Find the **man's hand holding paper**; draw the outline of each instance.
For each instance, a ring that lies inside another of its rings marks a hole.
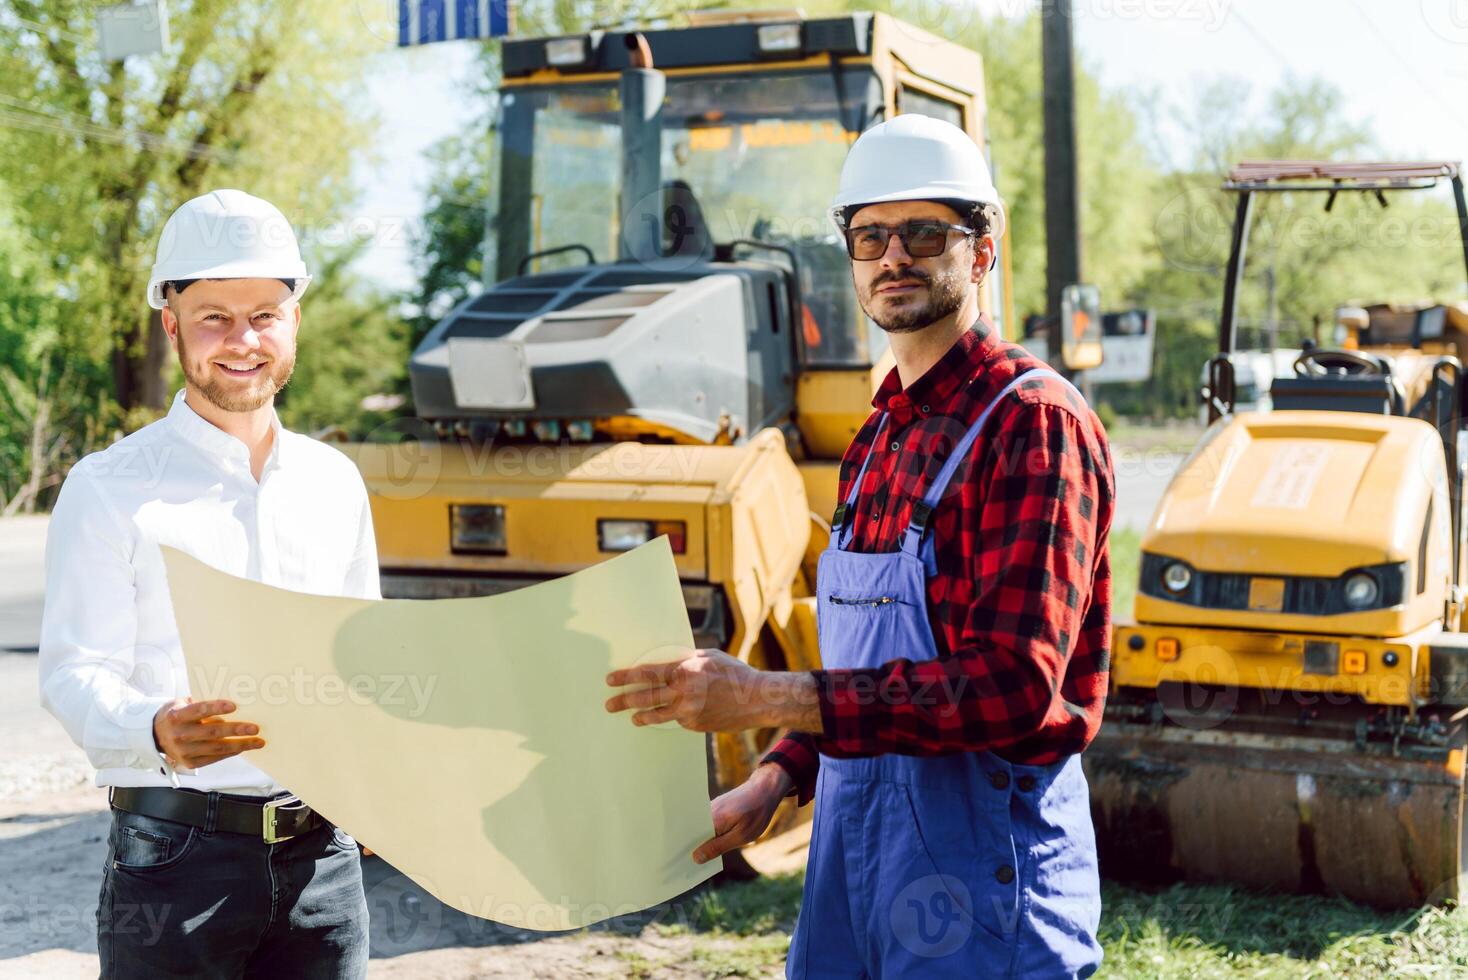
[[[230,700],[269,740],[250,756],[275,779],[447,904],[471,914],[534,929],[571,929],[668,900],[710,877],[718,867],[694,863],[692,850],[711,838],[704,739],[691,731],[648,731],[605,712],[606,677],[668,649],[691,648],[692,637],[668,543],[660,540],[579,573],[507,594],[472,599],[371,601],[294,593],[227,576],[171,549],[163,553],[193,694],[201,700]],[[268,644],[247,633],[224,637],[214,626],[241,608],[272,627]]]

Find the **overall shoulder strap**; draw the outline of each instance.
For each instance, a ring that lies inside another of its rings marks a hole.
[[[1008,393],[1023,383],[1045,377],[1053,377],[1065,382],[1059,374],[1048,368],[1037,368],[1019,374],[993,397],[953,450],[921,500],[914,504],[910,523],[904,534],[902,549],[914,556],[918,555],[919,547],[932,513],[942,498],[958,468],[966,458],[978,436],[982,433],[989,419]]]
[[[846,499],[837,505],[831,524],[831,536],[837,547],[843,549],[850,539],[850,523],[849,518],[869,464],[878,447],[888,419],[888,413],[884,412],[880,418],[871,443],[860,467],[852,482]]]

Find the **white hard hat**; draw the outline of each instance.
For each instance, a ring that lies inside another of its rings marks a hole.
[[[246,278],[286,279],[295,282],[291,300],[300,299],[310,281],[292,226],[279,209],[270,203],[239,190],[226,189],[210,192],[184,203],[168,219],[160,237],[148,287],[148,302],[154,310],[166,307],[163,284],[175,280]]]
[[[848,208],[895,201],[918,200],[952,201],[982,207],[988,217],[990,233],[997,238],[1005,231],[1005,212],[986,162],[977,145],[962,129],[948,122],[920,114],[906,112],[865,131],[852,146],[842,168],[838,192],[829,211],[838,228],[844,230]]]

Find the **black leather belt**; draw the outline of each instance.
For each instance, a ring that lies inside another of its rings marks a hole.
[[[212,794],[194,790],[153,787],[112,787],[109,798],[113,808],[141,815],[201,828],[207,825],[210,796],[215,796],[214,830],[260,837],[265,843],[276,843],[311,831],[326,822],[318,814],[293,795],[254,802],[218,793]]]

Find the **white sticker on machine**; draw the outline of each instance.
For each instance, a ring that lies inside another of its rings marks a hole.
[[[1259,484],[1251,502],[1253,506],[1289,509],[1306,509],[1326,464],[1329,454],[1329,447],[1321,445],[1295,445],[1275,456]]]

